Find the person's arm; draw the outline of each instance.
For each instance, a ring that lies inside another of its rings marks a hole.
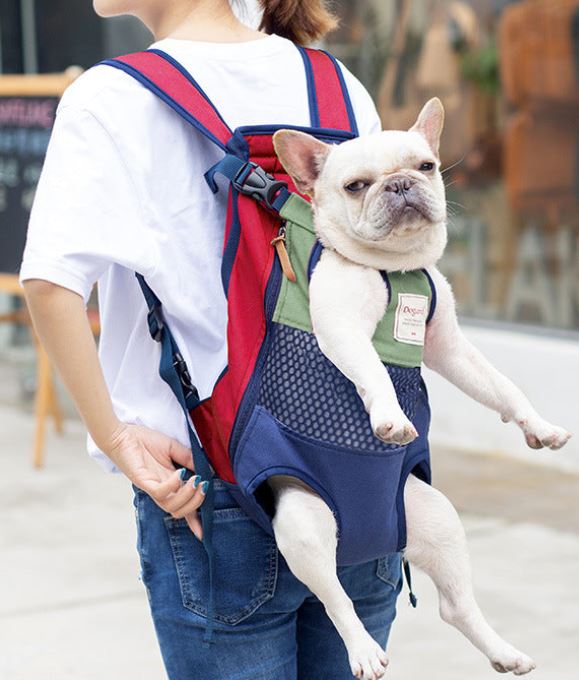
[[[185,517],[192,531],[199,538],[203,537],[197,510],[204,500],[203,487],[198,478],[193,478],[183,485],[179,469],[175,469],[173,461],[184,468],[192,468],[191,451],[174,439],[145,427],[121,422],[115,414],[108,389],[102,371],[82,296],[59,285],[40,279],[28,279],[22,283],[35,329],[49,357],[69,391],[90,434],[97,445],[135,485],[150,495],[160,507],[177,518]]]
[[[122,155],[115,138],[93,112],[86,109],[98,92],[105,91],[98,70],[88,70],[68,88],[60,102],[32,207],[20,277],[38,336],[69,391],[95,443],[130,480],[135,486],[150,494],[160,507],[177,517],[185,517],[196,535],[201,536],[201,527],[195,511],[203,501],[202,485],[195,487],[191,481],[183,484],[173,462],[182,467],[192,467],[191,451],[170,437],[142,426],[120,422],[115,413],[101,367],[85,309],[93,285],[113,263],[146,274],[156,268],[155,242],[148,227],[149,215],[145,198],[139,194],[130,172],[131,163]]]

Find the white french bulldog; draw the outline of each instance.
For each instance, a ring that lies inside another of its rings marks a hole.
[[[316,234],[325,247],[310,282],[310,311],[314,332],[323,353],[354,383],[367,411],[375,435],[385,442],[407,444],[418,435],[400,407],[390,378],[370,340],[385,311],[388,292],[378,270],[401,271],[427,268],[437,289],[437,307],[424,336],[424,362],[477,401],[498,412],[504,422],[516,421],[530,447],[558,449],[569,439],[570,433],[543,420],[521,391],[497,370],[466,340],[457,323],[453,294],[448,283],[435,266],[447,244],[445,187],[440,173],[439,142],[445,116],[440,100],[434,97],[424,107],[410,131],[385,131],[332,146],[296,130],[279,130],[274,137],[275,151],[299,190],[312,198]],[[441,618],[454,626],[488,657],[495,670],[522,675],[536,668],[533,660],[504,641],[488,624],[475,601],[464,531],[454,507],[440,492],[410,474],[405,487],[407,534],[406,560],[429,574],[438,589]],[[277,501],[273,526],[277,543],[292,572],[320,599],[346,646],[353,675],[366,680],[381,678],[388,663],[384,651],[365,630],[336,574],[337,524],[329,507],[311,488],[293,477],[277,476],[269,479]]]

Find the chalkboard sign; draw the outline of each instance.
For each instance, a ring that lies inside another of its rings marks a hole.
[[[78,74],[78,69],[74,69],[61,75],[17,76],[0,76],[0,272],[18,274],[23,253],[29,216],[55,117],[56,108],[63,91]]]

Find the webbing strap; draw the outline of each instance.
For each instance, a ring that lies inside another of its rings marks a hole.
[[[311,126],[314,127],[331,128],[350,131],[357,136],[358,130],[348,90],[346,86],[341,69],[334,57],[325,51],[297,46],[304,62],[308,86]]]
[[[215,174],[221,174],[227,178],[239,193],[250,196],[270,209],[278,213],[292,194],[287,187],[287,183],[267,173],[258,165],[251,161],[245,161],[232,154],[227,154],[206,172],[204,176],[213,193],[217,193],[218,186],[215,180]]]
[[[204,176],[213,193],[218,193],[218,187],[213,176],[217,173],[224,175],[231,181],[238,180],[236,181],[243,182],[251,171],[251,168],[248,162],[238,157],[231,154],[227,154],[221,159],[206,172]],[[242,173],[245,168],[247,170]]]
[[[153,338],[161,344],[161,354],[159,372],[162,379],[168,384],[182,408],[185,416],[195,472],[204,480],[209,481],[205,499],[200,509],[203,529],[203,544],[208,557],[209,587],[208,609],[205,642],[211,642],[214,620],[214,604],[213,581],[214,568],[213,541],[213,514],[214,504],[213,473],[208,459],[191,426],[189,418],[189,410],[199,403],[198,394],[194,405],[191,395],[187,393],[179,367],[180,351],[172,334],[162,315],[162,303],[149,286],[141,274],[135,273],[143,294],[148,308],[149,329]]]
[[[176,60],[162,50],[150,49],[105,60],[100,62],[123,70],[141,83],[159,97],[210,140],[225,151],[227,141],[231,138],[232,132],[195,79]]]
[[[225,151],[227,143],[232,137],[232,132],[200,85],[182,65],[163,50],[152,48],[99,62],[123,70],[159,97],[207,138]],[[334,57],[325,51],[297,46],[304,62],[310,111],[310,125],[314,127],[331,128],[350,131],[357,136],[358,130],[350,98],[341,70]]]

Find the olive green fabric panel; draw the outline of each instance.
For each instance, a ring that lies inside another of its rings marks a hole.
[[[309,311],[309,284],[307,272],[310,255],[316,240],[313,224],[311,207],[308,202],[296,194],[292,194],[280,211],[280,215],[286,222],[286,247],[289,258],[297,278],[296,282],[292,282],[283,275],[280,292],[274,313],[273,320],[305,331],[312,332],[312,326]]]
[[[282,218],[291,222],[296,223],[315,236],[315,231],[313,223],[313,215],[310,203],[297,194],[293,193],[282,207],[279,213]]]
[[[423,318],[430,308],[431,300],[431,290],[427,276],[420,270],[406,272],[392,272],[388,274],[391,290],[391,296],[384,316],[378,325],[372,341],[377,352],[383,362],[406,367],[421,366],[423,354],[423,347],[420,341],[420,327],[412,328],[412,317],[410,313],[400,321],[398,308],[405,309],[409,301],[415,301],[418,306],[418,315]],[[309,284],[307,272],[311,252],[316,242],[310,203],[294,193],[280,211],[280,216],[286,221],[286,246],[289,258],[297,278],[296,282],[292,282],[283,276],[279,295],[273,317],[274,321],[312,333],[312,327],[309,310]],[[418,333],[417,338],[413,339],[414,329]]]

